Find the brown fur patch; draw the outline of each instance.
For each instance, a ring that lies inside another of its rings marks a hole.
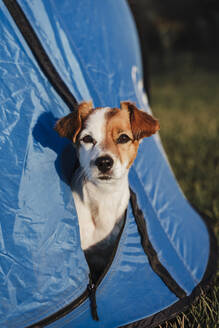
[[[103,146],[103,148],[111,152],[118,157],[121,163],[127,163],[127,167],[130,167],[134,160],[137,154],[138,146],[138,142],[134,140],[130,122],[129,113],[121,110],[117,108],[114,108],[107,112],[106,117],[107,122],[106,127],[106,134]],[[123,144],[118,144],[117,140],[121,134],[125,133],[132,139],[128,142]]]
[[[55,127],[54,126],[55,131],[57,131],[61,137],[65,137],[71,140],[72,141],[74,135],[77,135],[77,131],[79,130],[81,125],[81,120],[78,111],[75,111],[71,113],[57,121]]]
[[[82,128],[83,121],[87,118],[92,111],[93,106],[92,101],[88,101],[90,102],[82,102],[82,103],[78,105],[78,109],[57,121],[57,122],[54,128],[59,134],[61,137],[65,137],[69,139],[75,143],[78,135],[80,131]]]
[[[138,109],[133,103],[129,102],[121,102],[121,109],[124,111],[129,112],[132,131],[133,133],[134,139],[139,140],[144,137],[148,137],[157,132],[160,128],[160,126],[158,120],[154,118],[150,115],[145,112]]]

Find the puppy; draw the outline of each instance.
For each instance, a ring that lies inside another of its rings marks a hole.
[[[108,263],[123,225],[125,214],[128,204],[130,195],[129,191],[128,174],[130,168],[136,156],[140,140],[145,137],[148,137],[160,130],[158,121],[148,114],[140,110],[131,102],[121,102],[121,109],[105,107],[101,108],[93,108],[92,102],[84,102],[78,105],[77,111],[73,112],[61,119],[56,124],[55,129],[61,137],[66,137],[70,139],[75,146],[80,166],[74,173],[71,185],[79,222],[81,246],[84,251],[94,281],[96,281],[104,270]]]

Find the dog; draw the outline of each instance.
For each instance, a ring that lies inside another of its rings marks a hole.
[[[82,102],[75,111],[57,121],[55,129],[61,137],[65,137],[71,140],[75,146],[77,155],[79,162],[79,166],[73,175],[71,186],[79,222],[81,246],[85,254],[86,259],[90,268],[92,278],[95,282],[104,271],[110,261],[114,249],[124,224],[125,216],[130,196],[128,178],[128,172],[136,156],[140,141],[145,137],[149,137],[159,130],[159,124],[157,120],[150,115],[138,109],[135,104],[128,101],[125,101],[120,103],[120,109],[107,107],[94,108],[92,102]]]

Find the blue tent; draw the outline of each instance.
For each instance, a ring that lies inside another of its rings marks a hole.
[[[0,1],[0,100],[1,104],[0,131],[0,319],[0,327],[73,327],[106,328],[124,326],[140,320],[142,327],[152,327],[169,318],[189,304],[200,289],[208,284],[213,273],[213,257],[211,247],[212,242],[205,224],[184,197],[172,173],[158,135],[142,141],[136,161],[130,172],[130,186],[133,191],[132,200],[128,208],[126,222],[112,263],[96,288],[96,302],[99,321],[93,319],[90,304],[92,300],[87,287],[89,283],[89,270],[80,243],[77,216],[70,188],[62,174],[62,154],[69,142],[60,138],[53,129],[55,121],[71,111],[65,97],[56,88],[54,79],[48,76],[30,46],[24,20],[19,18],[18,3],[52,63],[44,61],[45,66],[53,65],[75,101],[92,100],[95,106],[119,106],[120,101],[129,100],[136,102],[138,107],[150,111],[142,83],[142,72],[139,48],[135,27],[125,0],[61,0],[23,0],[13,1]],[[144,221],[146,244],[141,234],[141,227],[135,223],[135,213]],[[152,249],[152,255],[146,253]],[[153,265],[154,258],[158,263]]]

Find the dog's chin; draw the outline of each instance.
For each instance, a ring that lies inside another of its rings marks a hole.
[[[100,174],[102,175],[98,175],[92,178],[92,180],[95,184],[100,185],[98,184],[103,185],[107,185],[114,184],[118,179],[112,175],[108,174]]]
[[[96,179],[97,183],[99,184],[112,185],[116,184],[120,182],[122,178],[121,176],[116,176],[108,174],[103,174],[105,175],[99,175]]]
[[[127,170],[124,172],[114,172],[113,170],[109,172],[103,173],[99,172],[96,170],[90,170],[86,175],[87,180],[94,183],[95,184],[114,184],[119,182],[127,174],[128,170]]]

